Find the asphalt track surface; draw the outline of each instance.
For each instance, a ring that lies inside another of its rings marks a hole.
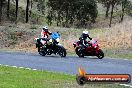
[[[5,65],[21,67],[30,68],[40,70],[44,70],[48,71],[57,72],[68,74],[69,74],[73,75],[77,73],[79,65],[80,66],[81,66],[85,69],[88,74],[130,74],[132,77],[132,60],[122,59],[115,59],[109,58],[99,59],[95,57],[90,57],[80,58],[77,56],[67,56],[66,58],[62,58],[58,56],[52,55],[54,56],[44,56],[46,57],[41,56],[38,54],[20,53],[12,53],[14,52],[9,53],[5,52],[0,52],[0,64]],[[130,84],[132,85],[132,81]]]

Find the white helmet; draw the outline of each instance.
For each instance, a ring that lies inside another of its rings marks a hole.
[[[48,27],[46,26],[44,26],[43,29],[44,31],[48,31]]]
[[[88,34],[88,31],[83,31],[83,34]]]

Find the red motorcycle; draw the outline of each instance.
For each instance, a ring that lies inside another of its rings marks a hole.
[[[88,42],[89,43],[85,45],[87,46],[83,47],[80,43],[80,41],[75,42],[73,43],[75,50],[76,54],[80,57],[89,56],[96,56],[100,59],[102,59],[104,56],[104,54],[102,50],[100,49],[98,44],[96,40],[94,39],[92,39],[92,40]]]

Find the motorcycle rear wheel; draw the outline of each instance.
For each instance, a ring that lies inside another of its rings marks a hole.
[[[46,54],[45,53],[40,51],[39,53],[41,56],[45,56]]]

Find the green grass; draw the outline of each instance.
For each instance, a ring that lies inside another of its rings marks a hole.
[[[108,50],[104,49],[104,52],[106,57],[119,58],[128,59],[132,59],[132,51],[130,50],[123,50],[122,52],[118,49],[119,50],[115,49],[111,50],[113,49],[106,49]]]
[[[109,55],[108,56],[108,57],[117,58],[121,58],[132,59],[132,54],[111,54]]]
[[[124,59],[132,59],[132,53],[127,52],[129,53],[126,54],[125,52],[124,54],[120,53],[113,53],[113,51],[109,51],[108,49],[107,53],[105,49],[104,51],[105,57],[115,58],[119,59],[117,58]],[[74,53],[72,52],[68,52],[68,55],[72,56],[76,56],[74,55],[78,56],[76,54],[74,51]]]
[[[49,88],[58,87],[65,83],[67,83],[69,81],[73,81],[75,77],[73,76],[67,75],[56,73],[49,72],[43,71],[32,71],[23,69],[19,69],[8,67],[0,66],[0,88]]]
[[[75,78],[75,76],[67,75],[61,73],[57,73],[42,71],[33,71],[29,70],[21,69],[10,67],[0,66],[0,88],[80,88],[80,85],[77,84]],[[114,84],[88,84],[84,85],[84,88],[130,88],[128,87],[121,86],[117,84],[112,85]]]
[[[128,59],[132,59],[132,54],[130,53],[125,54],[117,53],[115,54],[111,52],[110,52],[106,53],[106,55],[107,57],[116,58]]]

